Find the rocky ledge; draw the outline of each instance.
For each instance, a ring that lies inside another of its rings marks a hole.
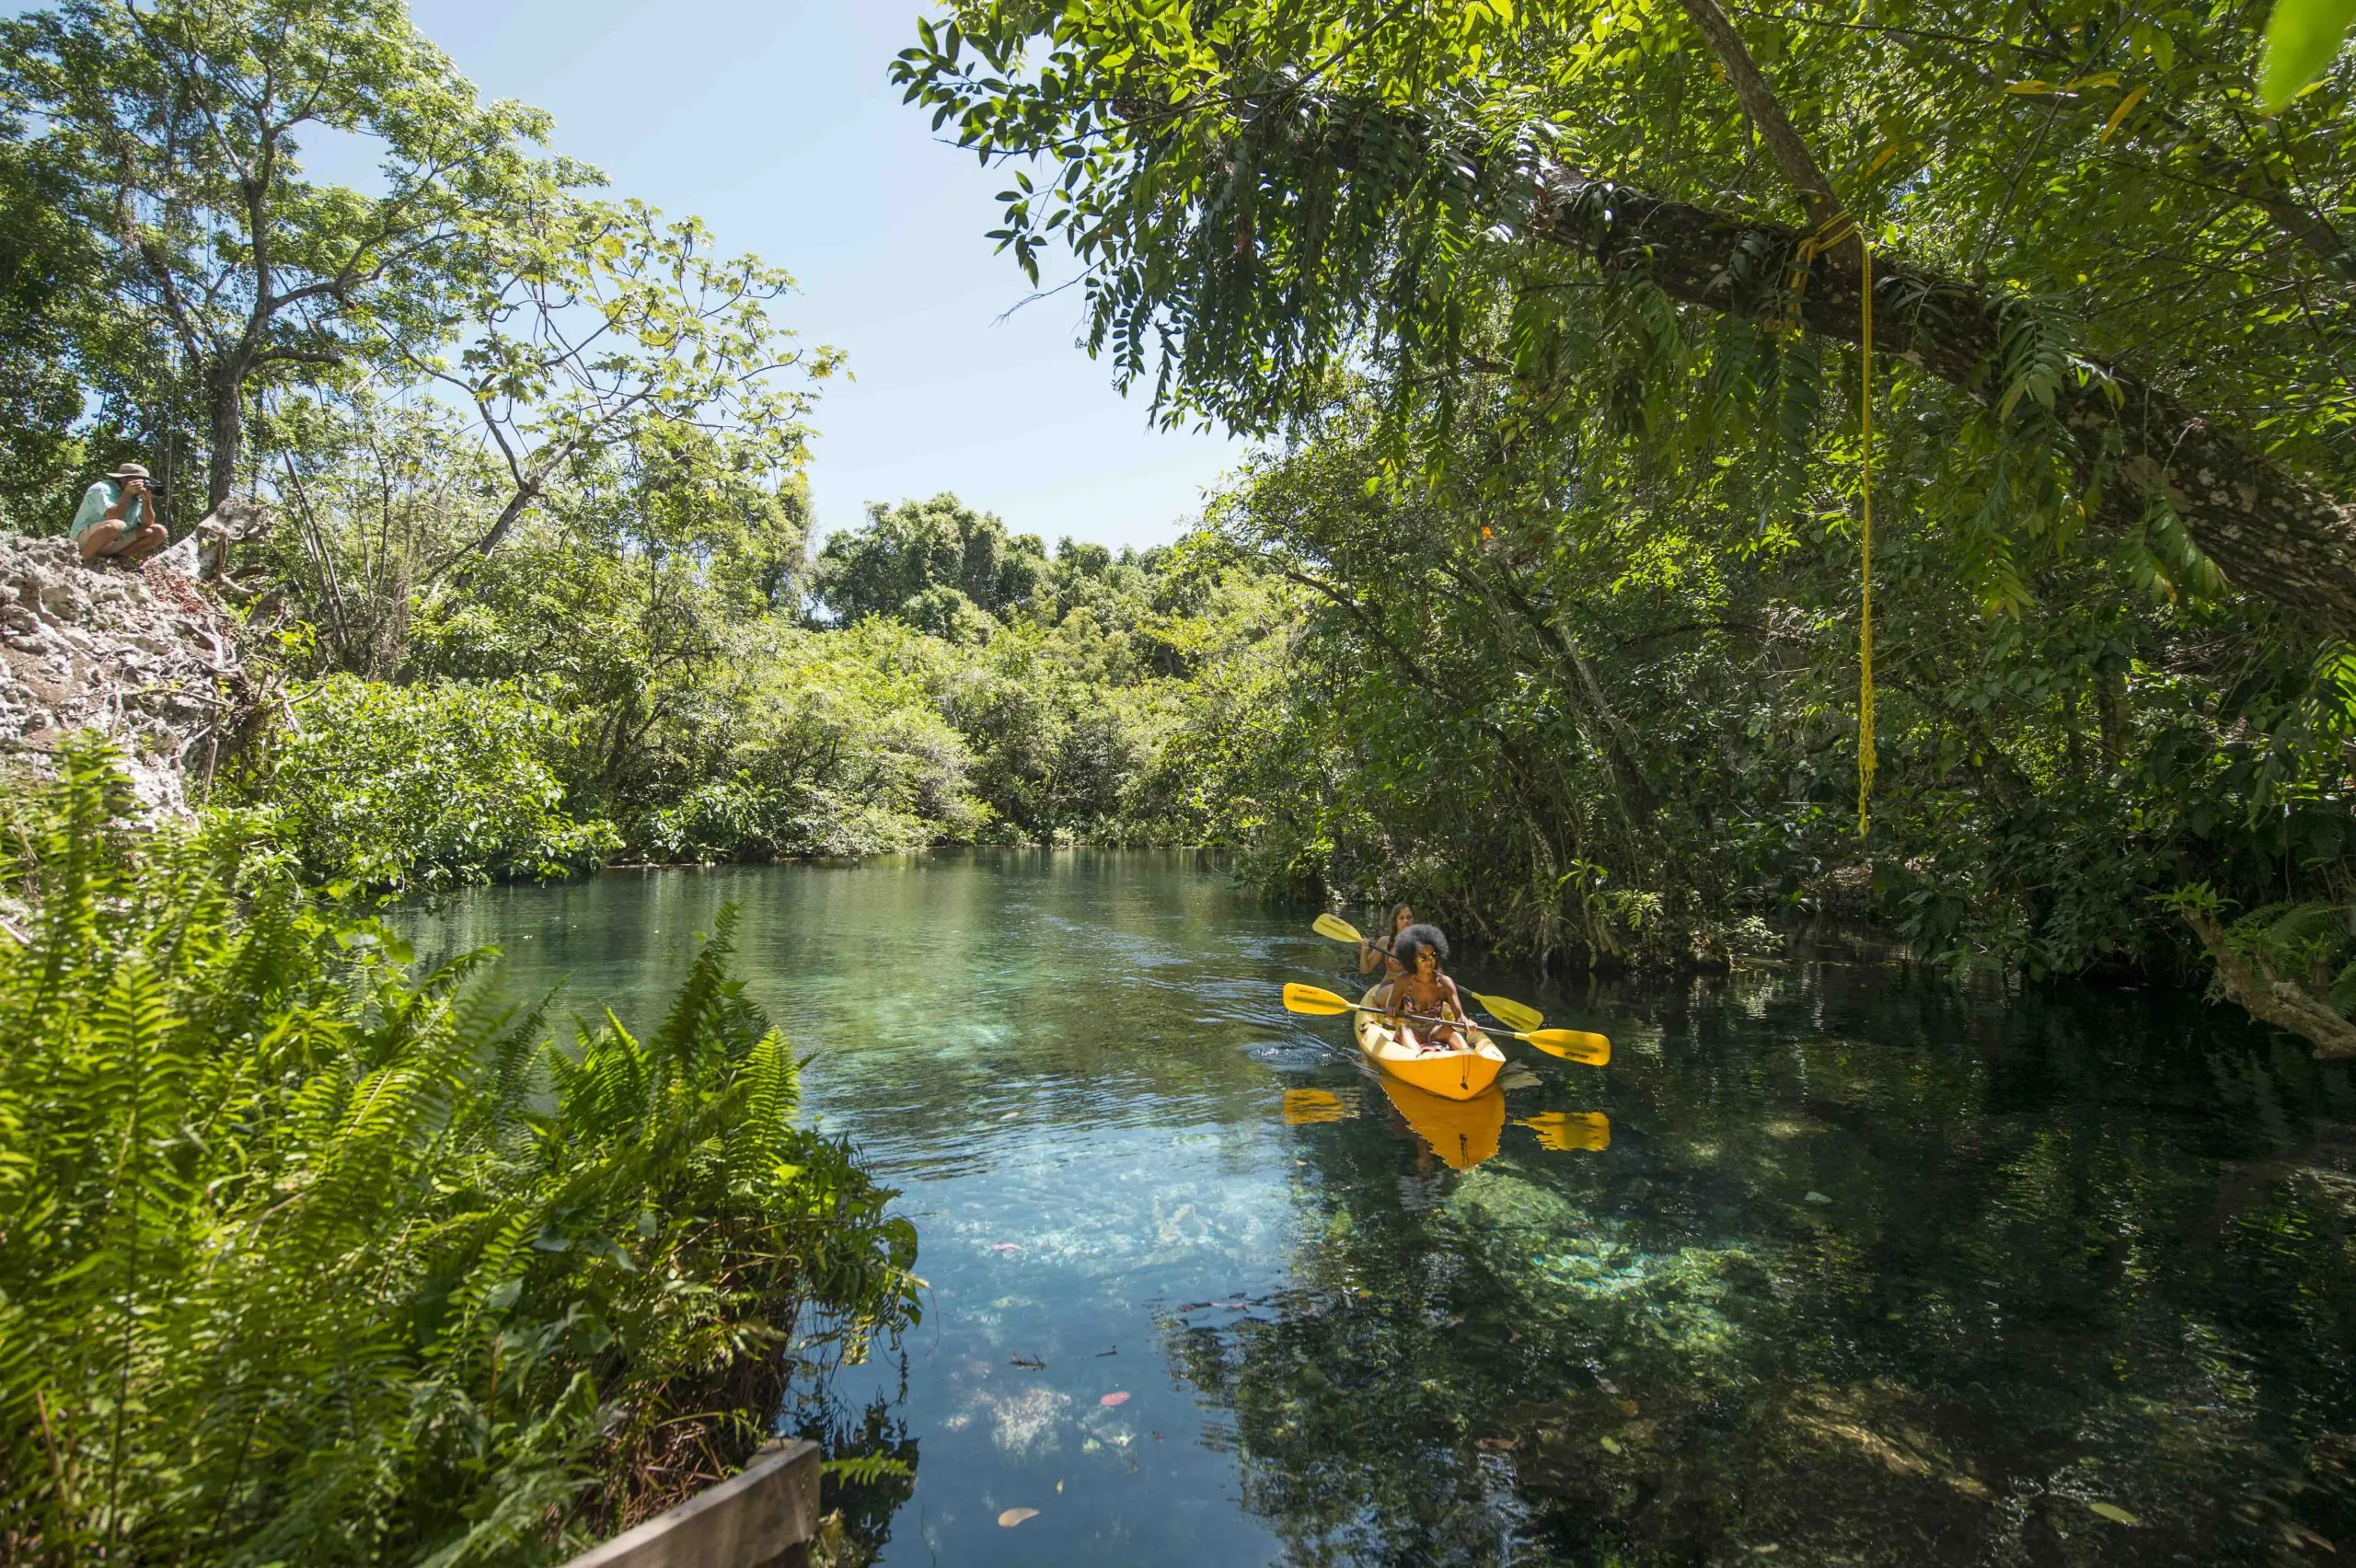
[[[0,535],[0,770],[46,769],[58,746],[75,730],[96,730],[112,737],[126,755],[135,790],[149,806],[176,813],[188,809],[188,779],[205,783],[254,709],[257,692],[239,654],[235,627],[202,580],[197,549],[173,550],[141,568],[85,564],[69,540]]]

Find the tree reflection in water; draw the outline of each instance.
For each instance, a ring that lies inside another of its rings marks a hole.
[[[816,1441],[827,1460],[821,1484],[821,1560],[833,1568],[862,1568],[879,1557],[889,1540],[894,1515],[915,1493],[919,1441],[909,1435],[902,1412],[907,1397],[907,1356],[898,1351],[899,1382],[895,1393],[879,1393],[857,1412],[834,1395],[828,1378],[814,1376],[796,1380],[792,1400],[779,1424],[780,1430]]]
[[[2346,1477],[2356,1432],[2356,1131],[2350,1079],[2191,1002],[2071,990],[2005,997],[1896,981],[1888,970],[1824,965],[1776,979],[1612,998],[1616,1017],[1643,1020],[1607,1076],[1551,1076],[1514,1100],[1517,1117],[1584,1096],[1611,1116],[1608,1152],[1549,1152],[1516,1130],[1495,1158],[1456,1172],[1378,1116],[1299,1125],[1299,1200],[1312,1216],[1288,1288],[1244,1308],[1182,1308],[1162,1320],[1172,1368],[1230,1423],[1247,1506],[1280,1535],[1294,1562],[1690,1562],[1779,1552],[1784,1562],[2075,1563],[2312,1561],[2356,1521]]]

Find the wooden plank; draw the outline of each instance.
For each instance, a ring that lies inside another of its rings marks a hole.
[[[821,1457],[817,1445],[806,1439],[777,1442],[762,1449],[744,1471],[570,1562],[565,1568],[768,1568],[772,1564],[807,1561],[803,1548],[817,1532]]]

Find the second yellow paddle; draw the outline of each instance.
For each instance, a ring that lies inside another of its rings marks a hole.
[[[1543,1024],[1543,1014],[1512,999],[1484,995],[1460,987],[1461,994],[1477,1003],[1511,1030],[1538,1031]],[[1335,941],[1355,944],[1366,940],[1355,927],[1331,914],[1322,914],[1312,923],[1312,930]]]
[[[1548,1054],[1589,1066],[1601,1066],[1609,1063],[1611,1046],[1606,1036],[1587,1032],[1553,1029],[1532,1032],[1497,1031],[1507,1037],[1521,1040]],[[1381,1015],[1384,1009],[1363,1006],[1333,992],[1299,983],[1287,983],[1282,995],[1287,1010],[1315,1016],[1334,1016],[1354,1011]]]

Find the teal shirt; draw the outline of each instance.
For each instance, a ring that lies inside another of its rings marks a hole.
[[[75,513],[69,533],[70,537],[79,539],[100,522],[121,496],[122,486],[113,478],[101,478],[88,486]],[[142,525],[146,505],[146,497],[134,498],[125,515],[126,532],[135,531]]]

